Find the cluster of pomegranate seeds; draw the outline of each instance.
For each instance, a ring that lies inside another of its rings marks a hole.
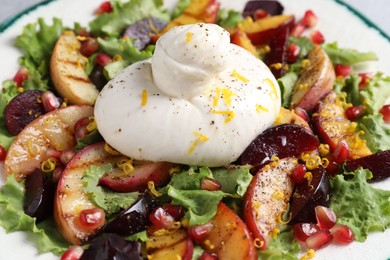
[[[104,67],[110,63],[112,62],[112,58],[108,55],[104,53],[103,54],[102,52],[97,54],[95,59],[95,63],[103,67]]]
[[[380,112],[383,116],[383,119],[385,123],[390,123],[390,105],[385,105],[381,108]]]
[[[293,37],[298,37],[302,36],[302,35],[306,29],[311,29],[310,37],[309,38],[313,43],[317,44],[321,44],[325,42],[325,39],[323,35],[319,30],[315,29],[318,19],[314,12],[311,10],[307,10],[304,15],[302,19],[297,22],[293,27],[290,34]]]
[[[360,119],[365,113],[365,110],[363,106],[361,105],[356,105],[358,106],[353,106],[346,109],[345,114],[346,117],[351,121],[356,121]]]
[[[209,222],[210,223],[208,223],[201,225],[196,225],[188,228],[188,234],[191,239],[195,242],[199,244],[203,242],[208,236],[210,232],[211,232],[213,228],[213,224]]]
[[[79,260],[84,252],[84,250],[81,246],[75,245],[71,245],[68,250],[63,253],[60,259],[61,260]]]
[[[97,15],[101,15],[105,13],[111,13],[113,9],[112,10],[112,6],[110,2],[109,1],[105,1],[107,2],[104,2],[96,9],[95,14]]]
[[[13,79],[13,80],[16,84],[18,87],[22,87],[24,81],[28,79],[29,73],[28,69],[23,67],[18,70]]]
[[[352,72],[352,67],[348,65],[336,64],[335,67],[335,73],[337,77],[342,76],[340,77],[345,77],[349,76]]]
[[[289,63],[293,63],[297,61],[299,57],[300,51],[300,47],[296,44],[289,44],[287,50],[287,60]]]
[[[222,187],[222,185],[217,181],[213,179],[209,178],[204,178],[201,183],[201,184],[200,188],[203,190],[212,191],[216,191],[221,189]]]
[[[295,239],[305,244],[307,248],[316,250],[321,248],[331,243],[340,244],[351,244],[354,240],[354,236],[352,230],[348,226],[341,224],[336,223],[337,219],[336,214],[330,209],[326,207],[322,206],[317,206],[315,209],[315,213],[317,221],[317,224],[311,223],[299,223],[294,225],[294,235]]]
[[[338,142],[333,154],[334,161],[338,163],[342,163],[350,157],[350,148],[347,142],[347,141],[343,140],[343,139]]]

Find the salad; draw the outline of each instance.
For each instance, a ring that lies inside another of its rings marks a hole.
[[[241,9],[228,9],[215,0],[180,1],[170,13],[160,1],[150,0],[127,2],[105,2],[98,6],[88,28],[77,22],[73,27],[65,27],[59,19],[27,25],[14,43],[24,52],[14,77],[4,81],[0,101],[3,116],[0,132],[0,155],[4,161],[4,174],[7,178],[0,191],[0,224],[7,232],[26,231],[40,252],[50,252],[64,259],[108,259],[114,256],[126,259],[158,258],[211,259],[310,259],[328,247],[343,245],[347,250],[353,241],[364,242],[372,231],[384,231],[390,224],[389,203],[390,191],[377,189],[371,183],[384,183],[389,176],[390,146],[389,114],[390,78],[375,68],[378,58],[375,53],[344,48],[339,44],[325,41],[326,37],[317,27],[321,22],[312,10],[296,15],[286,12],[283,5],[275,1],[250,1]],[[190,129],[197,118],[182,100],[210,106],[200,118],[207,121],[206,126]],[[172,111],[189,113],[161,128],[165,116]],[[136,121],[125,117],[136,110]],[[234,135],[218,131],[229,128]],[[224,141],[213,141],[226,134]],[[186,60],[181,54],[196,57]],[[206,85],[198,83],[210,79]]]

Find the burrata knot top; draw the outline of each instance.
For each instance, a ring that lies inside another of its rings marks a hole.
[[[276,80],[265,64],[243,48],[230,43],[229,32],[214,24],[195,24],[175,27],[158,39],[154,55],[151,59],[132,64],[121,72],[104,87],[95,103],[95,118],[100,132],[108,144],[122,153],[134,159],[154,161],[168,161],[183,164],[205,166],[224,166],[236,160],[254,138],[273,124],[279,113],[281,105],[280,91]]]

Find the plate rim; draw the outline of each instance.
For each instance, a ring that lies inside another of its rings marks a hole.
[[[54,2],[59,0],[45,0],[41,2],[26,8],[22,10],[16,14],[11,16],[7,18],[2,22],[0,24],[0,34],[7,30],[9,28],[23,16],[33,11],[42,6],[44,6],[53,2]],[[363,14],[355,8],[350,5],[342,0],[331,0],[342,6],[346,7],[352,14],[356,16],[361,20],[370,28],[372,28],[379,32],[379,34],[383,37],[390,43],[390,35],[385,32],[375,23],[365,15]]]

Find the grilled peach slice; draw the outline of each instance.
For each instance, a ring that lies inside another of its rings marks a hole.
[[[179,229],[173,232],[168,232],[165,234],[154,235],[154,234],[151,235],[146,243],[146,248],[148,255],[148,259],[164,260],[167,259],[177,259],[188,260],[192,259],[193,252],[194,248],[192,240],[188,237],[187,232],[183,229]]]
[[[344,140],[348,143],[350,150],[350,155],[351,159],[355,159],[366,156],[373,154],[367,146],[365,141],[361,139],[359,134],[355,132],[356,124],[348,119],[345,114],[344,101],[337,96],[335,92],[331,91],[319,104],[317,110],[312,116],[314,126],[320,138],[330,146],[332,152],[335,150],[340,140]]]
[[[85,58],[80,52],[81,44],[72,31],[65,31],[58,39],[56,43],[51,57],[50,68],[51,77],[54,85],[59,94],[64,98],[65,98],[72,104],[78,104],[93,105],[97,97],[99,92],[86,73],[84,69],[84,65],[86,62]]]
[[[15,174],[16,180],[21,180],[27,175],[33,172],[35,168],[40,168],[40,164],[47,159],[45,153],[48,148],[53,148],[57,150],[62,150],[73,149],[76,143],[74,135],[74,125],[79,119],[93,115],[93,108],[90,106],[69,106],[69,107],[58,109],[39,117],[26,126],[18,135],[9,148],[4,164],[6,175]]]
[[[292,94],[291,105],[292,108],[296,107],[300,107],[304,109],[308,112],[311,112],[322,98],[332,90],[335,79],[335,72],[331,61],[323,48],[318,45],[314,45],[308,56],[309,64],[305,67],[303,72],[296,83]]]
[[[281,107],[279,114],[275,122],[274,121],[274,125],[289,124],[296,124],[300,126],[305,128],[311,132],[312,132],[312,130],[307,121],[306,121],[301,117],[296,114],[293,110],[287,109],[283,107]]]
[[[270,239],[273,232],[281,223],[283,213],[286,212],[290,198],[292,194],[294,186],[289,175],[298,163],[296,158],[289,157],[280,160],[278,163],[273,162],[260,169],[253,179],[246,193],[244,203],[244,218],[255,239],[259,239],[259,245],[262,249],[266,248],[267,243]]]
[[[219,259],[226,259],[230,260],[241,259],[249,259],[247,260],[257,259],[257,251],[251,234],[246,224],[241,220],[242,219],[221,201],[218,205],[217,212],[211,222],[213,226],[211,231],[202,243],[202,247],[207,251],[216,254]]]

